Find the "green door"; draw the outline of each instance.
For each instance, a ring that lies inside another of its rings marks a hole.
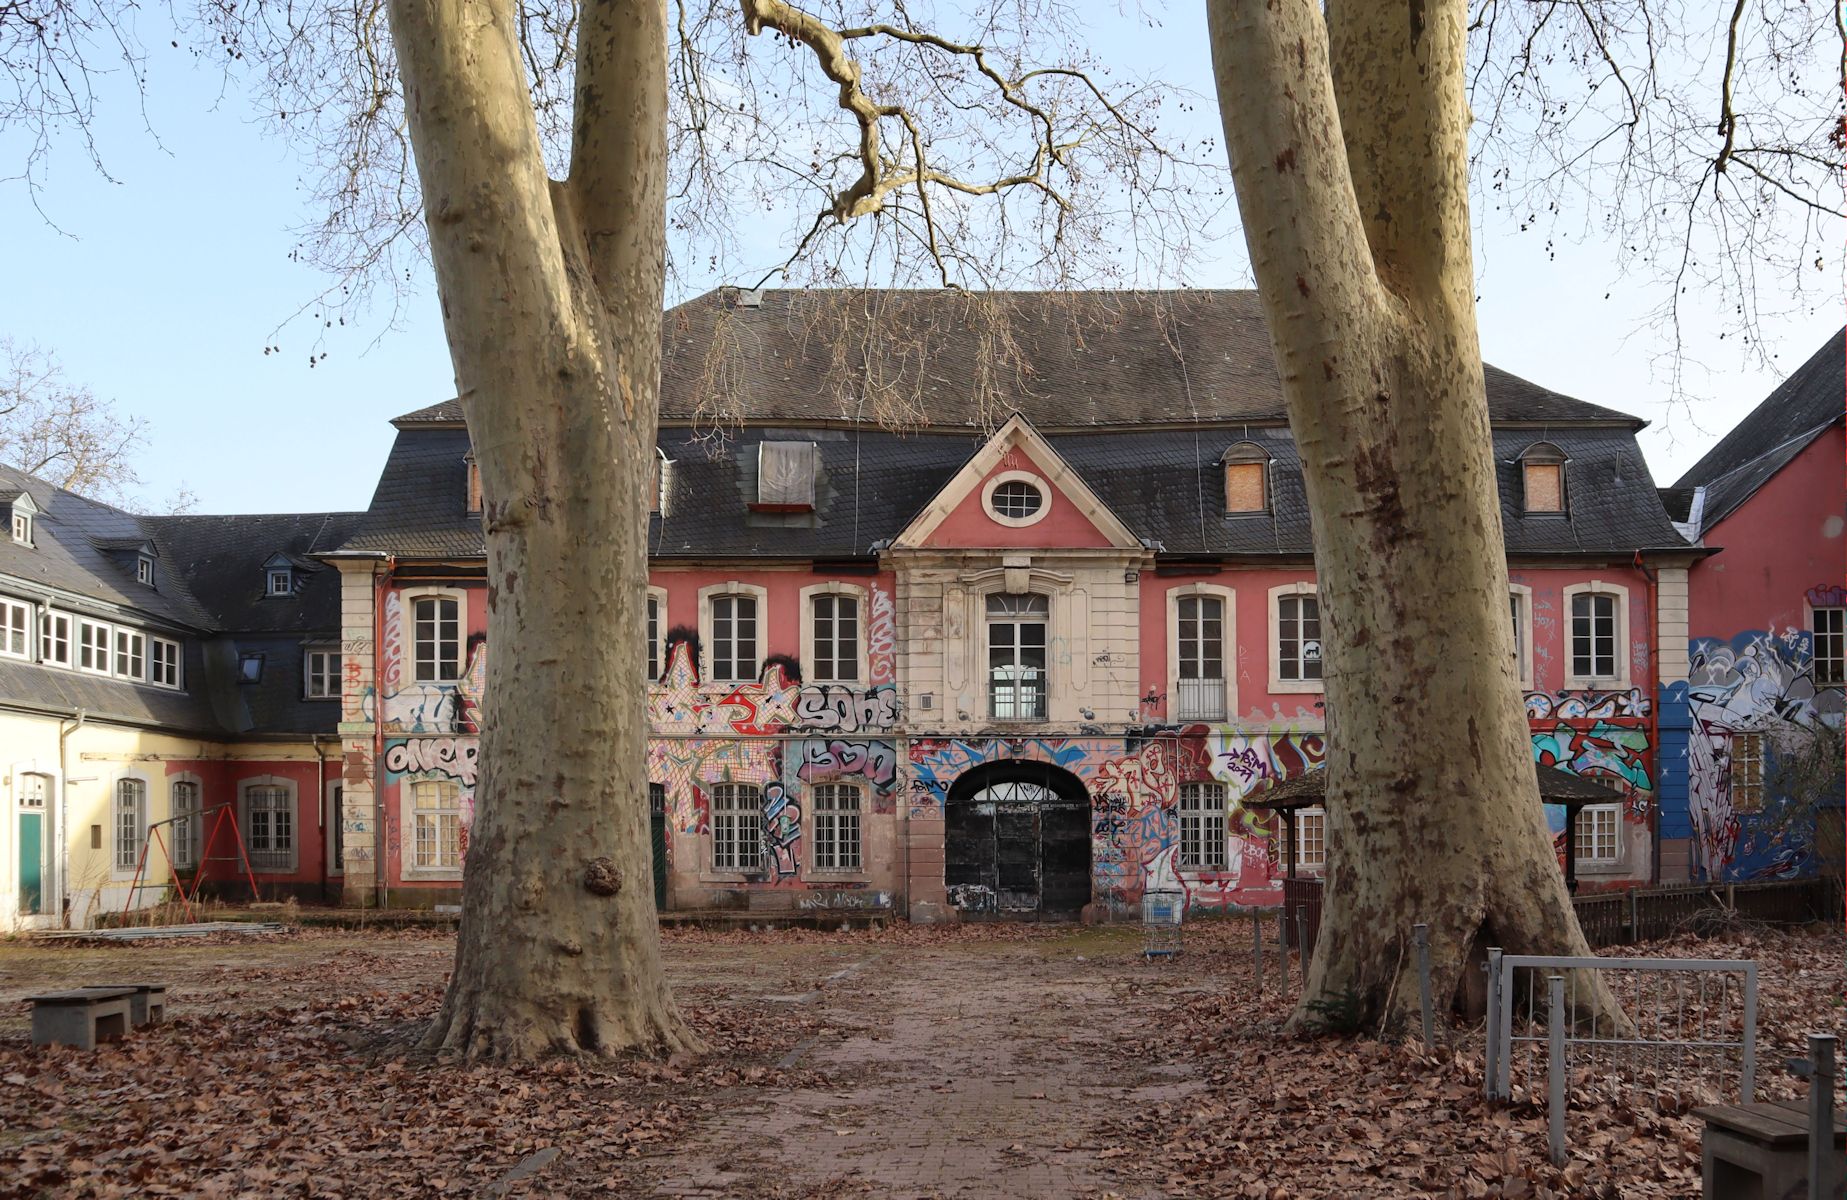
[[[665,789],[663,785],[650,784],[649,788],[654,897],[657,912],[665,909],[667,893],[667,845],[666,834]]]
[[[23,810],[19,815],[18,913],[23,916],[42,915],[43,871],[43,813]]]

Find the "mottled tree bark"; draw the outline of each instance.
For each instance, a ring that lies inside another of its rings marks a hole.
[[[455,972],[426,1045],[471,1057],[524,1058],[550,1052],[609,1052],[633,1046],[679,1049],[697,1044],[674,1005],[660,965],[646,809],[644,648],[640,638],[647,572],[646,527],[656,418],[664,254],[666,28],[662,0],[592,0],[581,9],[572,175],[562,183],[548,179],[516,39],[514,7],[505,0],[392,0],[390,7],[446,332],[485,496],[490,655],[487,700]]]
[[[1329,730],[1327,892],[1317,951],[1293,1025],[1305,1030],[1385,1022],[1415,1010],[1418,992],[1409,934],[1417,921],[1429,923],[1439,995],[1449,995],[1478,933],[1515,953],[1587,954],[1537,794],[1509,624],[1507,568],[1475,315],[1468,204],[1465,6],[1461,0],[1332,0],[1324,14],[1316,0],[1209,0],[1212,48],[1236,192],[1305,474],[1319,578]],[[1614,1012],[1607,991],[1581,985],[1595,1010]]]

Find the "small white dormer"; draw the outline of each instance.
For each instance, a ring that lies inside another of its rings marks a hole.
[[[29,547],[34,545],[34,529],[35,519],[40,510],[27,492],[16,490],[12,491],[0,491],[0,508],[5,508],[12,541],[17,544]]]
[[[136,574],[137,582],[148,587],[154,587],[156,583],[155,570],[155,560],[151,554],[145,552],[137,554],[136,567]]]
[[[263,563],[264,579],[264,596],[269,597],[282,597],[295,595],[297,589],[298,575],[294,562],[285,555],[279,553],[271,557]]]

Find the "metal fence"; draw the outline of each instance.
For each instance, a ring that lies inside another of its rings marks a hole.
[[[1746,960],[1524,956],[1490,950],[1485,1092],[1492,1099],[1511,1100],[1517,1076],[1528,1095],[1537,1096],[1537,1073],[1544,1069],[1552,1160],[1563,1163],[1567,1085],[1624,1084],[1647,1089],[1658,1106],[1678,1111],[1733,1095],[1748,1104],[1756,1086],[1757,964]],[[1612,1016],[1593,1001],[1601,986],[1623,1015]]]

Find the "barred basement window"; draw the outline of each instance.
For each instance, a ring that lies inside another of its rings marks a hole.
[[[813,789],[814,820],[813,866],[819,870],[858,870],[861,865],[861,790],[857,786],[844,784],[824,784]]]
[[[753,871],[760,865],[762,838],[762,805],[760,789],[752,785],[728,783],[714,785],[712,809],[713,864],[716,870],[735,871]]]
[[[114,866],[118,872],[133,872],[137,867],[145,833],[146,783],[137,779],[122,779],[117,782],[114,812]]]
[[[413,828],[413,870],[460,870],[462,865],[460,787],[456,783],[437,780],[420,780],[411,785]]]
[[[1179,795],[1180,867],[1190,869],[1224,869],[1227,864],[1226,810],[1226,791],[1223,785],[1215,783],[1190,783],[1181,785]]]
[[[244,786],[244,796],[246,845],[252,869],[268,872],[289,872],[295,869],[296,827],[292,789],[284,785],[257,784]]]
[[[1730,739],[1730,765],[1731,801],[1734,812],[1755,813],[1762,811],[1764,800],[1764,735],[1760,733],[1733,733]]]
[[[1578,862],[1582,864],[1613,864],[1618,861],[1620,849],[1620,805],[1588,805],[1577,812],[1574,836]]]

